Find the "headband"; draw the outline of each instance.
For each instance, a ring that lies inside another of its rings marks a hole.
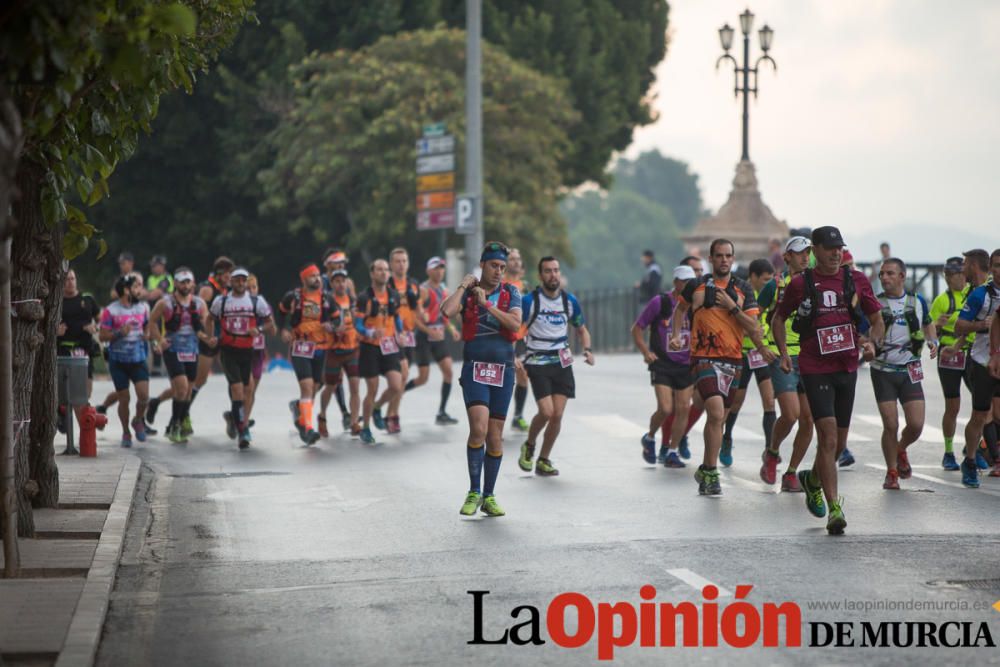
[[[313,276],[317,276],[321,273],[318,267],[314,264],[312,264],[303,269],[300,273],[300,278],[304,280],[309,277]]]
[[[496,249],[494,250],[490,250],[484,251],[480,258],[480,262],[485,262],[493,260],[500,260],[507,263],[508,257],[508,253],[501,249]]]
[[[174,274],[174,279],[178,282],[182,282],[187,280],[194,281],[194,275],[189,271],[181,271]]]

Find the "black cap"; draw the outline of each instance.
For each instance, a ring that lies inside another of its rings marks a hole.
[[[959,257],[951,257],[947,259],[943,269],[945,273],[962,273],[964,269],[963,263],[963,259]]]
[[[157,264],[161,264],[165,266],[167,265],[167,258],[163,255],[154,255],[149,263],[151,267]]]
[[[814,229],[811,236],[812,245],[816,246],[833,247],[842,247],[846,245],[838,228],[831,226],[824,226]]]

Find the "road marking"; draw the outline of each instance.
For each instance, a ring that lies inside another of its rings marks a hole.
[[[577,418],[590,429],[597,430],[609,436],[631,439],[637,439],[647,432],[649,425],[642,425],[627,419],[617,414],[605,414],[603,415],[583,415]]]
[[[708,585],[713,585],[718,589],[720,598],[727,597],[732,597],[732,592],[706,579],[686,568],[668,569],[667,573],[685,583],[700,592]]]
[[[921,473],[913,472],[912,477],[935,483],[960,489],[974,492],[983,493],[994,496],[1000,497],[1000,490],[981,487],[977,489],[971,489],[958,482],[953,482],[941,479],[930,475],[926,475]],[[886,471],[886,466],[881,464],[877,464],[865,463],[866,466],[882,471]],[[981,478],[983,471],[980,471]]]
[[[918,442],[934,443],[943,442],[944,436],[942,431],[938,428],[925,423],[922,432],[921,436],[918,440]],[[883,425],[880,417],[875,417],[868,415],[857,415],[858,419],[869,424],[877,427],[881,429]]]

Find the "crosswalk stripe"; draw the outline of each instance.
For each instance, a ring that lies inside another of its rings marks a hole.
[[[1000,497],[1000,490],[988,488],[970,489],[959,482],[955,482],[944,480],[934,476],[913,472],[912,477],[951,487],[978,493],[983,493],[994,496]],[[868,467],[882,471],[886,470],[885,464],[877,464],[865,463]]]

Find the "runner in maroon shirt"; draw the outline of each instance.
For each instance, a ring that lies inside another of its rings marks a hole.
[[[782,371],[790,372],[791,363],[786,344],[785,320],[795,314],[801,341],[799,369],[816,427],[818,446],[812,470],[798,472],[800,484],[806,493],[806,506],[817,518],[826,515],[825,496],[830,508],[827,530],[832,534],[842,534],[846,525],[837,484],[837,456],[846,446],[854,400],[858,361],[858,321],[863,314],[871,323],[870,341],[882,341],[885,331],[883,319],[879,316],[881,305],[875,297],[869,281],[861,272],[841,267],[844,240],[836,227],[820,227],[813,231],[812,238],[816,267],[792,278],[782,296],[771,327],[781,358]],[[866,359],[874,358],[874,343],[867,342],[861,346]]]

